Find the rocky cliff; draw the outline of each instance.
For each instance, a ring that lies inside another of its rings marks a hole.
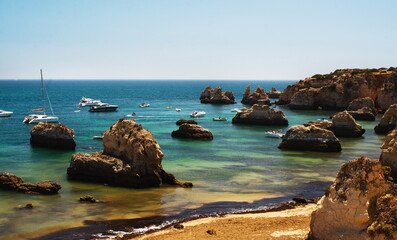
[[[240,113],[239,111],[236,115],[232,120],[232,124],[242,124],[263,125],[279,125],[281,126],[288,125],[288,121],[283,112],[275,110],[267,105],[255,104],[249,109],[242,109]]]
[[[263,89],[259,86],[257,87],[255,91],[251,93],[250,86],[249,84],[243,94],[243,97],[241,103],[251,105],[257,104],[259,100],[260,101],[265,104],[268,105],[270,104],[270,101],[268,96]]]
[[[30,134],[31,135],[30,142],[33,146],[37,146],[50,148],[67,149],[75,149],[76,143],[74,139],[74,130],[71,129],[61,124],[56,125],[52,123],[46,123],[43,122],[39,123],[31,129]]]
[[[233,92],[229,91],[227,91],[223,92],[221,87],[218,87],[214,89],[208,86],[205,89],[201,94],[200,99],[201,103],[223,104],[235,104],[235,100]]]
[[[387,133],[397,127],[397,104],[392,104],[387,110],[382,117],[379,123],[374,129],[377,134],[387,134]]]
[[[382,111],[386,111],[392,104],[396,104],[397,102],[397,72],[390,77],[385,80],[385,82],[380,90],[379,95],[377,99],[377,103],[379,107]]]

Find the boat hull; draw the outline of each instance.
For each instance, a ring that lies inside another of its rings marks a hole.
[[[89,112],[107,112],[116,111],[118,107],[119,106],[109,106],[105,107],[91,107],[89,110]]]

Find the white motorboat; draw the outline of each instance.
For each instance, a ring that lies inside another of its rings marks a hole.
[[[138,106],[141,108],[145,108],[150,106],[150,104],[146,103],[142,103],[142,104]]]
[[[236,108],[232,109],[231,108],[231,112],[237,112],[237,113],[241,112],[241,110]]]
[[[79,107],[92,106],[100,105],[102,103],[101,100],[97,100],[89,98],[82,97],[79,104],[78,105]]]
[[[223,117],[219,117],[217,118],[213,118],[213,121],[227,121],[227,118]]]
[[[176,112],[180,112],[181,110],[181,108],[175,108]]]
[[[193,111],[190,115],[190,117],[195,117],[193,118],[198,117],[204,117],[206,113],[207,112],[201,111]]]
[[[89,112],[103,112],[116,111],[119,106],[117,105],[111,105],[107,103],[101,103],[100,105],[92,106],[90,107]]]
[[[14,113],[11,111],[0,110],[0,117],[9,117]]]
[[[42,69],[40,69],[41,81],[42,102],[42,108],[38,109],[34,109],[30,111],[33,112],[41,112],[44,114],[32,114],[24,118],[23,123],[30,124],[36,124],[40,122],[58,122],[59,118],[56,116],[54,116],[53,108],[52,107],[48,93],[45,87],[43,78]],[[47,99],[49,107],[51,111],[52,115],[46,115],[45,108],[45,95]]]
[[[266,131],[265,134],[266,137],[276,138],[280,138],[284,136],[283,134],[278,131],[277,131],[271,130],[273,131]]]

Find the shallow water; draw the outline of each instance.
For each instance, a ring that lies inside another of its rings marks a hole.
[[[23,117],[29,113],[29,109],[40,107],[40,89],[39,80],[34,81],[0,81],[0,109],[15,111],[13,117],[0,119],[0,172],[10,172],[23,177],[25,181],[35,182],[47,179],[62,183],[60,194],[53,196],[30,195],[0,190],[0,239],[20,238],[65,227],[82,225],[84,220],[101,220],[175,214],[189,208],[196,208],[205,203],[224,201],[252,201],[264,198],[295,195],[302,195],[321,190],[308,187],[310,182],[332,181],[341,165],[345,162],[363,155],[374,158],[378,158],[383,138],[374,134],[373,129],[376,122],[360,122],[367,131],[361,139],[341,139],[343,151],[339,153],[322,153],[279,150],[277,147],[281,139],[265,138],[264,130],[281,129],[285,132],[288,127],[232,125],[231,120],[235,114],[230,109],[244,107],[239,103],[232,105],[216,105],[200,104],[199,97],[202,90],[209,85],[213,87],[222,86],[224,90],[233,90],[238,103],[247,84],[255,88],[258,84],[268,90],[273,86],[280,90],[294,81],[110,81],[45,81],[54,107],[55,113],[63,124],[75,130],[77,145],[76,151],[63,151],[32,148],[29,143],[29,130],[33,126],[22,124]],[[186,189],[171,187],[164,187],[153,189],[129,189],[96,184],[68,181],[66,175],[71,155],[76,152],[91,153],[102,149],[102,141],[91,139],[95,135],[99,135],[120,118],[132,113],[137,112],[136,121],[154,134],[164,153],[163,166],[166,171],[173,174],[180,180],[193,182],[194,189]],[[173,139],[170,134],[177,129],[175,122],[181,118],[188,118],[189,113],[194,110],[203,110],[207,112],[206,116],[197,120],[199,124],[213,132],[214,141],[198,141]],[[297,111],[276,107],[284,111],[291,126],[322,118],[327,118],[333,111]],[[87,108],[77,108],[76,106],[82,96],[98,99],[120,106],[117,112],[99,113],[90,113]],[[79,196],[91,194],[105,203],[99,204],[84,204],[78,202]],[[16,206],[31,203],[35,206],[33,210],[17,210]],[[211,119],[218,116],[227,117],[228,122],[215,122]],[[150,107],[144,109],[137,107],[143,102],[151,103]],[[182,108],[182,112],[176,112],[175,107]]]

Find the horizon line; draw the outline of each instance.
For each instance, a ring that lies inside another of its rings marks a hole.
[[[192,81],[300,81],[296,79],[173,79],[169,78],[165,79],[118,79],[104,79],[106,78],[100,79],[91,78],[83,79],[76,79],[50,78],[46,78],[46,80],[72,80],[70,81],[77,80],[81,80],[98,81],[96,80],[103,81],[111,80],[122,81],[147,81],[145,80],[152,81],[187,81],[185,80]],[[33,80],[37,80],[40,78],[22,79],[18,79],[2,78],[0,81],[5,80],[17,81],[22,80],[29,80],[27,81]]]

